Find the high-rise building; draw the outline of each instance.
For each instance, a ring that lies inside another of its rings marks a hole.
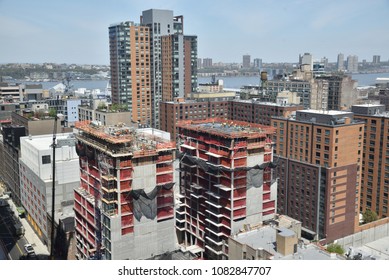
[[[136,130],[128,125],[100,126],[87,122],[80,122],[75,125],[78,130],[76,150],[80,158],[79,165],[81,176],[80,186],[74,192],[74,207],[76,224],[77,256],[82,259],[144,259],[175,250],[176,246],[174,211],[174,171],[173,162],[175,155],[175,143],[170,141],[170,134],[151,128]]]
[[[302,222],[306,236],[311,236],[316,239],[325,239],[329,242],[341,237],[352,234],[359,223],[359,202],[363,141],[363,122],[353,120],[353,112],[312,110],[297,111],[294,118],[280,118],[276,117],[272,119],[272,124],[277,130],[274,138],[275,146],[274,153],[279,159],[277,168],[278,188],[278,213],[287,215]]]
[[[203,61],[203,67],[205,68],[209,68],[213,66],[212,59],[213,58],[204,58]]]
[[[344,54],[340,53],[339,52],[337,59],[337,70],[340,71],[344,71]]]
[[[253,60],[253,64],[254,68],[258,69],[262,69],[262,59],[258,58],[256,58]]]
[[[174,34],[183,34],[184,21],[183,16],[173,16],[173,11],[167,10],[150,9],[142,12],[141,21],[141,25],[149,26],[151,38],[150,42],[151,60],[151,69],[152,91],[152,127],[159,128],[159,104],[162,100],[163,90],[163,86],[162,82],[163,78],[162,67],[162,36]],[[196,65],[197,55],[197,45],[196,47],[196,52],[194,60]],[[184,51],[180,48],[177,53],[181,53],[182,58]],[[197,67],[193,68],[197,71]],[[184,70],[180,69],[177,71],[182,71]]]
[[[246,55],[248,54],[244,55],[243,54],[242,67],[243,68],[245,68],[246,69],[251,67],[251,59],[250,55]]]
[[[328,67],[328,58],[327,57],[323,57],[321,60],[321,62],[324,64],[324,68],[327,69]]]
[[[265,101],[267,101],[275,103],[277,99],[277,93],[284,91],[289,91],[296,92],[300,98],[300,104],[304,106],[304,108],[313,108],[313,104],[311,104],[311,98],[313,90],[317,88],[317,87],[313,85],[314,81],[313,79],[305,80],[300,79],[284,80],[286,79],[278,80],[267,80],[266,96],[264,96]]]
[[[146,26],[141,26],[132,22],[128,21],[117,24],[111,25],[109,29],[110,62],[111,70],[111,80],[112,102],[116,104],[123,104],[128,106],[133,121],[143,124],[152,124],[152,116],[151,55],[150,45],[151,41],[151,35],[150,28]]]
[[[308,65],[311,67],[309,68],[312,72],[313,68],[313,58],[312,54],[308,53],[304,53],[304,54],[299,56],[299,64],[302,65]]]
[[[188,100],[176,100],[173,102],[161,102],[161,129],[170,133],[173,140],[176,140],[177,132],[176,123],[182,120],[204,120],[208,118],[227,118],[233,121],[242,121],[250,123],[254,123],[264,125],[271,125],[271,116],[279,116],[286,117],[298,110],[303,109],[303,105],[283,105],[275,103],[263,102],[248,100],[231,100],[234,96],[229,92],[225,92],[224,98],[221,93],[215,94],[209,94],[213,98],[204,98],[204,94],[198,93],[199,98]]]
[[[349,55],[347,58],[347,71],[351,73],[355,73],[358,72],[358,56],[354,55]]]
[[[369,209],[377,213],[379,217],[389,217],[388,205],[389,195],[389,114],[385,110],[385,105],[380,105],[362,104],[352,106],[352,111],[355,115],[355,118],[364,121],[365,125],[364,138],[364,146],[362,162],[360,205],[360,211],[363,212]]]
[[[180,203],[179,208],[176,212],[176,225],[179,244],[186,250],[195,252],[201,257],[208,259],[226,259],[228,255],[228,237],[239,232],[247,225],[257,225],[269,219],[274,218],[276,205],[276,196],[277,182],[272,178],[273,163],[272,142],[271,137],[274,132],[272,128],[256,124],[222,119],[208,119],[204,121],[183,121],[178,123],[180,150],[182,154],[179,167],[180,171]]]
[[[161,130],[168,131],[171,135],[171,139],[175,141],[177,134],[177,129],[176,125],[178,121],[185,120],[203,120],[211,117],[214,118],[226,118],[228,115],[228,100],[209,100],[178,100],[167,102],[162,102],[160,106]]]
[[[204,68],[203,67],[203,65],[202,58],[198,58],[197,61],[197,65],[198,69]]]
[[[375,64],[380,64],[380,55],[373,55],[373,59],[372,63]]]
[[[159,127],[159,104],[162,100],[164,89],[167,95],[172,96],[197,88],[197,36],[183,36],[183,16],[173,16],[173,11],[167,10],[150,9],[142,12],[139,25],[129,21],[109,26],[112,98],[114,103],[127,104],[129,109],[132,113],[132,120],[157,128]]]
[[[163,36],[161,38],[162,60],[161,58],[162,66],[162,101],[171,101],[175,98],[189,96],[190,93],[196,91],[197,83],[197,36],[185,36],[182,34],[175,34]]]
[[[271,126],[271,116],[287,117],[297,110],[304,109],[302,105],[291,104],[283,105],[275,103],[254,101],[250,100],[232,100],[234,101],[229,101],[228,118],[234,121],[242,121],[250,123],[254,123],[267,126]]]
[[[358,97],[357,85],[358,85],[357,81],[352,79],[351,75],[337,74],[331,74],[327,75],[322,75],[316,78],[317,81],[321,81],[326,83],[328,87],[328,91],[324,101],[327,103],[327,107],[321,107],[328,110],[341,110],[345,108],[351,108],[352,105],[355,104]]]

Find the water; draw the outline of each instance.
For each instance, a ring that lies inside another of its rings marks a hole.
[[[389,73],[373,73],[369,74],[354,74],[353,73],[352,78],[358,81],[358,86],[366,86],[375,85],[376,81],[376,78],[389,78]]]
[[[238,89],[245,85],[260,85],[260,77],[242,76],[237,77],[216,77],[216,79],[222,79],[224,82],[224,87],[227,88]],[[104,92],[108,82],[107,80],[74,80],[76,81],[71,81],[71,85],[73,85],[73,89],[81,88],[92,89],[99,89]],[[358,81],[358,86],[365,86],[374,85],[377,77],[385,78],[389,78],[389,72],[387,73],[382,73],[360,74],[353,74],[352,78]],[[49,89],[61,82],[23,82],[29,84],[42,84],[44,89]],[[198,83],[204,83],[211,82],[211,77],[198,77]]]
[[[105,91],[108,81],[109,80],[75,80],[70,82],[70,83],[73,87],[73,89],[83,88],[90,89],[99,89],[103,92]],[[32,84],[41,84],[43,85],[43,89],[49,89],[62,82],[58,81],[59,82],[28,82],[20,81],[21,83]]]
[[[239,77],[216,77],[216,79],[222,79],[224,83],[224,87],[227,88],[239,89],[244,85],[256,85],[260,84],[260,77],[247,77],[241,76]],[[352,78],[358,81],[358,86],[365,86],[374,85],[377,77],[384,78],[389,78],[389,72],[387,73],[380,73],[358,74],[352,74]],[[211,77],[199,77],[198,80],[199,83],[204,83],[211,82]]]

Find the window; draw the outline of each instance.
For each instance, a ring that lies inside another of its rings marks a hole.
[[[50,164],[51,163],[51,159],[50,155],[45,155],[43,156],[42,157],[42,164]]]

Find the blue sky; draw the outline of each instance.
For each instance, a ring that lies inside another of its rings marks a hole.
[[[264,62],[296,62],[300,53],[311,52],[316,60],[326,56],[330,62],[335,61],[338,53],[358,55],[360,62],[363,58],[371,62],[373,54],[381,55],[381,61],[389,60],[389,0],[280,0],[276,1],[266,0],[222,0],[160,0],[21,0],[0,0],[0,63],[22,62],[41,63],[45,62],[91,64],[109,64],[108,25],[129,20],[138,22],[142,11],[152,8],[173,10],[175,15],[184,15],[184,34],[198,35],[198,58],[211,57],[214,62],[241,62],[243,54],[250,54],[252,58],[262,58]]]

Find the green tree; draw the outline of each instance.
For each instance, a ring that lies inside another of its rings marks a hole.
[[[342,246],[338,244],[332,243],[327,246],[327,251],[331,253],[336,253],[341,255],[344,254],[344,250]]]
[[[49,111],[49,113],[48,113],[50,117],[54,117],[58,114],[57,113],[56,109],[52,108],[50,108]]]
[[[378,218],[378,217],[377,213],[369,209],[368,209],[362,214],[363,218],[363,224],[369,223],[377,220]]]
[[[99,102],[98,109],[100,110],[108,108],[107,107],[106,103],[104,102]]]

